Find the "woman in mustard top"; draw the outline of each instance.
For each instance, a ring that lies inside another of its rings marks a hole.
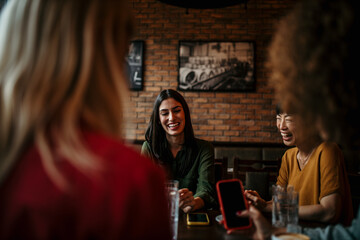
[[[358,52],[359,38],[357,33],[359,18],[357,1],[344,0],[340,1],[334,0],[304,0],[297,3],[295,8],[285,17],[281,21],[269,48],[269,66],[272,71],[270,79],[270,84],[274,89],[276,99],[282,103],[282,108],[286,111],[296,111],[298,120],[297,125],[298,129],[319,133],[324,141],[334,141],[340,144],[349,154],[349,159],[360,162],[360,114],[360,84],[358,70]],[[329,225],[325,228],[303,228],[301,232],[315,240],[334,239],[360,239],[360,208],[358,208],[356,217],[348,227],[341,224]],[[240,217],[250,217],[253,221],[255,228],[253,237],[259,239],[267,239],[273,234],[278,234],[287,230],[283,228],[275,228],[264,218],[256,208],[250,206],[249,211],[245,210],[240,213]],[[340,205],[344,208],[348,204],[343,201]],[[359,171],[355,167],[352,171]],[[305,169],[310,165],[306,165]]]
[[[292,185],[299,194],[299,218],[307,220],[314,220],[324,222],[339,222],[345,225],[349,225],[353,217],[350,190],[346,174],[342,152],[336,143],[322,142],[320,137],[316,134],[305,132],[300,133],[296,127],[296,115],[282,112],[277,106],[277,126],[283,139],[283,143],[287,146],[296,146],[286,151],[282,158],[282,162],[277,181],[277,185],[285,186]],[[250,202],[257,207],[266,211],[271,211],[272,201],[265,202],[255,191],[248,190],[246,195]]]

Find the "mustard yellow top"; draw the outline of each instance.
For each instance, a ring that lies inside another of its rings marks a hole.
[[[350,189],[345,168],[343,154],[337,144],[324,142],[315,149],[304,168],[300,170],[297,158],[298,149],[297,146],[286,151],[282,158],[282,162],[277,181],[277,185],[293,185],[296,192],[299,192],[299,206],[319,204],[321,199],[326,196],[337,192],[340,194],[342,203],[342,215],[340,219],[341,223],[349,225],[353,217],[351,197]]]

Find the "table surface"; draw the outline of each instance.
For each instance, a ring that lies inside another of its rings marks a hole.
[[[230,240],[235,239],[239,240],[244,239],[252,239],[252,235],[254,228],[246,230],[237,231],[231,234],[227,234],[226,229],[214,219],[216,216],[222,214],[217,210],[208,210],[203,212],[207,212],[210,220],[210,224],[205,226],[188,226],[186,222],[186,215],[181,210],[179,215],[178,236],[178,240],[199,240],[203,239],[210,240],[219,240],[223,239]],[[323,227],[327,224],[317,222],[301,221],[298,223],[303,227]],[[264,215],[268,220],[271,224],[271,213],[265,213]]]
[[[178,240],[185,240],[185,239],[189,240],[193,239],[199,240],[203,239],[210,240],[215,240],[225,239],[229,240],[234,239],[251,239],[250,231],[248,230],[230,234],[231,235],[227,234],[226,229],[214,219],[216,216],[221,214],[220,211],[214,210],[209,210],[205,212],[207,212],[210,220],[210,224],[205,226],[188,226],[186,222],[186,215],[180,211],[179,219],[178,232]]]

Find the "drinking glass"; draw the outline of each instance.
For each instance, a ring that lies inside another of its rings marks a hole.
[[[278,186],[272,186],[273,194],[272,193],[273,200],[272,223],[274,227],[287,227],[289,232],[298,232],[299,227],[298,224],[298,207],[299,209],[298,200],[298,193],[294,190],[293,186],[284,187]]]
[[[178,225],[179,211],[179,186],[178,188],[179,182],[176,180],[170,180],[165,183],[165,187],[168,199],[168,204],[170,216],[170,220],[172,233],[172,238],[173,240],[177,240]]]

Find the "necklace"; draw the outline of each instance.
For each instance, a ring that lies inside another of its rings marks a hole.
[[[299,166],[301,170],[304,168],[313,152],[315,149],[316,148],[312,149],[312,150],[308,155],[307,154],[305,158],[300,158],[300,154],[298,151],[297,157],[297,161],[298,159]]]

